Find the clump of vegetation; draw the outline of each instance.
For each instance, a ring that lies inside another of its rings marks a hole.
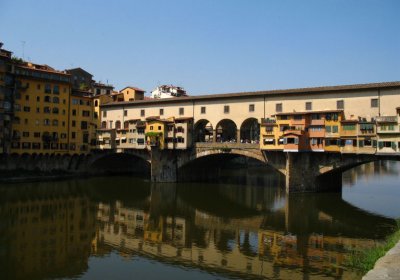
[[[11,59],[13,63],[20,64],[22,64],[26,62],[21,58],[15,56],[14,55]]]
[[[400,219],[397,222],[397,228],[396,232],[391,235],[382,243],[372,248],[364,250],[360,252],[353,252],[352,254],[346,262],[346,266],[348,266],[361,271],[365,273],[372,269],[378,259],[385,255],[387,251],[394,247],[400,240]]]

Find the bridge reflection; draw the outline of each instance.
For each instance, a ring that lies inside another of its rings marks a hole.
[[[303,194],[287,196],[282,188],[272,187],[280,181],[267,176],[263,181],[268,187],[256,186],[259,179],[249,186],[226,185],[176,184],[152,184],[130,178],[117,182],[117,177],[108,178],[8,186],[0,187],[0,269],[7,278],[19,278],[80,277],[89,269],[88,262],[91,255],[95,257],[106,257],[113,250],[125,257],[136,255],[172,265],[197,268],[230,276],[248,278],[310,279],[327,276],[345,279],[359,276],[342,265],[353,251],[371,247],[394,230],[395,221],[357,208],[343,200],[340,194]]]

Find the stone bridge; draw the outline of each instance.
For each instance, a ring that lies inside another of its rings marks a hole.
[[[151,150],[143,149],[127,149],[119,153],[113,150],[95,151],[87,155],[74,155],[24,154],[20,155],[14,154],[1,156],[0,171],[21,170],[39,171],[43,172],[64,171],[71,173],[96,174],[107,172],[111,167],[119,173],[126,172],[150,175],[152,182],[168,182],[187,181],[193,179],[192,175],[197,175],[202,172],[204,176],[208,176],[211,181],[219,176],[218,171],[221,164],[228,164],[230,160],[238,157],[251,158],[273,168],[286,177],[286,193],[299,192],[332,191],[341,191],[342,177],[342,172],[362,164],[379,160],[400,160],[400,155],[353,154],[305,152],[296,153],[264,151],[260,150],[258,144],[240,143],[195,143],[193,148],[186,150],[160,150],[153,146]]]

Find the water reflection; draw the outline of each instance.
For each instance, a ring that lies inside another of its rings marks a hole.
[[[126,177],[117,177],[45,183],[9,185],[0,187],[0,267],[4,278],[83,278],[94,270],[87,263],[98,258],[106,260],[110,270],[116,265],[111,252],[117,252],[126,261],[134,263],[132,257],[153,260],[151,268],[140,268],[146,273],[157,270],[161,264],[184,269],[174,271],[174,278],[188,278],[198,268],[220,279],[235,277],[250,279],[268,278],[291,279],[308,279],[330,277],[337,279],[360,278],[359,274],[344,267],[343,263],[351,251],[370,247],[392,232],[396,224],[395,220],[371,213],[366,209],[360,209],[342,199],[342,194],[306,194],[287,197],[283,189],[278,187],[280,179],[272,179],[273,174],[265,174],[254,181],[262,181],[266,186],[219,184],[153,184]],[[356,172],[360,178],[371,170],[383,179],[387,172],[396,173],[396,167],[379,169],[379,165],[372,168],[363,169],[363,173]],[[125,278],[131,276],[127,274],[120,277]]]

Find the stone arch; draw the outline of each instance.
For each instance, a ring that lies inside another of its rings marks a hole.
[[[90,156],[86,157],[88,170],[91,173],[134,173],[144,175],[150,174],[150,169],[151,165],[149,160],[143,156],[139,154],[125,153],[104,153],[106,154],[95,156]]]
[[[237,142],[237,126],[235,122],[229,119],[224,119],[220,121],[219,121],[215,128],[216,130],[216,142]]]
[[[198,121],[197,121],[195,125],[194,126],[194,142],[213,142],[213,126],[210,121],[206,119],[202,119]]]
[[[243,143],[258,143],[260,138],[260,125],[256,118],[248,118],[242,122],[240,129],[240,142]]]

